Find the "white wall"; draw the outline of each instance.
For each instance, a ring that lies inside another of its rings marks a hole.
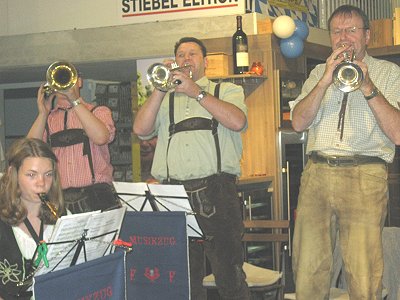
[[[35,0],[31,1],[23,0],[0,0],[0,36],[26,34],[58,31],[82,29],[151,22],[169,20],[239,14],[245,13],[245,0],[215,0],[216,3],[211,4],[207,4],[208,1],[204,1],[182,0],[173,0],[167,1],[159,0],[143,1],[121,0]],[[146,7],[139,7],[139,3],[147,2]],[[157,3],[164,3],[164,8],[157,7]],[[136,4],[135,8],[132,3]]]

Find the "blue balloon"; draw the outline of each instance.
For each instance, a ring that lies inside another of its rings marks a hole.
[[[286,39],[281,39],[280,43],[280,47],[282,55],[288,58],[295,58],[299,57],[302,53],[304,48],[304,44],[302,39],[296,35],[292,35],[292,36]]]
[[[304,39],[305,41],[309,34],[309,29],[306,23],[300,20],[294,20],[296,26],[293,35],[298,35],[296,36],[300,37],[303,41]]]

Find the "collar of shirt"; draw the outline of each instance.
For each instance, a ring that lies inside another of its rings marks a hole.
[[[207,77],[205,76],[203,76],[203,77],[196,81],[196,85],[197,84],[203,89],[207,88],[209,85],[209,81]]]
[[[371,58],[368,54],[367,52],[366,52],[364,57],[362,61],[367,64],[370,64],[371,62]]]

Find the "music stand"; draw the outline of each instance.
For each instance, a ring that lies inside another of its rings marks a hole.
[[[183,185],[151,184],[140,182],[141,183],[119,182],[113,182],[114,187],[121,200],[127,207],[128,211],[182,211],[186,213],[187,227],[187,231],[188,237],[193,238],[204,239],[204,235],[195,217],[195,213],[194,213]]]
[[[113,248],[113,242],[119,233],[125,213],[126,207],[116,209],[102,212],[98,211],[64,216],[57,221],[50,242],[46,243],[48,245],[47,260],[49,264],[48,268],[41,262],[34,276],[36,276],[62,269],[98,258],[112,252]]]

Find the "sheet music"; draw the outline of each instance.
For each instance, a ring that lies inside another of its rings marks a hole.
[[[199,238],[203,236],[202,230],[200,228],[194,214],[189,201],[188,200],[188,196],[185,190],[183,185],[168,185],[152,184],[148,184],[148,187],[152,195],[154,195],[156,199],[160,204],[158,206],[160,211],[185,211],[187,214],[187,218],[186,216],[188,226],[187,228],[188,232],[188,236],[193,237]]]
[[[170,196],[188,198],[188,196],[185,190],[183,185],[177,185],[157,184],[148,184],[148,187],[151,192],[154,196]],[[191,208],[189,204],[189,208],[191,211]]]
[[[187,225],[187,233],[189,237],[202,238],[203,234],[195,217],[183,185],[152,184],[140,183],[117,182],[113,182],[115,189],[120,197],[126,202],[125,205],[128,206],[128,210],[133,211],[154,211],[149,201],[146,197],[146,192],[149,192],[155,198],[157,207],[159,211],[182,211],[186,212]],[[132,194],[130,195],[123,195],[125,194]]]
[[[77,249],[79,241],[86,230],[86,239],[84,243],[87,261],[104,256],[105,254],[110,253],[114,250],[111,244],[114,239],[117,238],[120,230],[125,213],[126,207],[102,212],[98,211],[64,216],[58,219],[48,245],[47,259],[49,263],[49,268],[45,267],[42,260],[40,264],[35,276],[66,268],[70,266]],[[83,247],[75,264],[85,262]],[[58,244],[50,244],[55,242],[61,242]]]
[[[141,182],[137,183],[123,182],[113,182],[114,187],[117,192],[119,196],[123,201],[126,206],[128,211],[152,211],[150,203],[144,203],[146,198],[145,192],[148,191],[147,183]],[[146,206],[142,208],[143,203]]]

